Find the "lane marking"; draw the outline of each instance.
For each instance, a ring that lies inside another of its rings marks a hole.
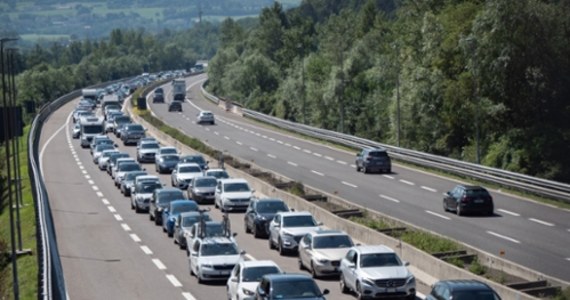
[[[384,199],[387,200],[397,203],[400,203],[400,201],[394,198],[384,195],[380,194],[379,197]]]
[[[182,294],[185,299],[188,300],[197,300],[192,296],[193,295],[187,292],[183,292]]]
[[[313,155],[318,157],[322,157],[322,155],[318,153],[313,153]]]
[[[94,185],[93,187],[92,185],[92,189],[95,191],[98,191],[100,189],[98,187]]]
[[[301,148],[297,146],[293,146],[293,148],[297,150],[301,150]]]
[[[287,143],[285,143],[285,146],[290,147],[291,147],[291,144]]]
[[[251,150],[255,152],[259,151],[258,150],[257,148],[251,147],[250,148]]]
[[[432,192],[436,193],[437,191],[436,189],[425,186],[421,186],[422,189]]]
[[[394,177],[389,175],[383,175],[383,177],[390,179],[394,179]]]
[[[324,174],[320,172],[313,170],[310,171],[315,174],[320,176],[324,176]]]
[[[267,139],[268,137],[266,135],[262,135],[262,138]]]
[[[399,181],[405,184],[413,186],[416,184],[414,183],[413,182],[401,179]]]
[[[111,203],[106,199],[104,197],[102,200],[103,204],[108,205]]]
[[[134,241],[138,243],[139,242],[141,242],[141,239],[135,234],[130,234],[130,236]]]
[[[84,166],[80,165],[79,164],[79,169],[84,170]]]
[[[215,135],[219,135],[219,132],[215,131],[214,133]]]
[[[303,152],[310,154],[313,152],[307,149],[303,149]]]
[[[243,145],[243,143],[239,141],[236,141],[236,144],[241,145]]]
[[[352,168],[356,168],[356,165],[352,164],[349,166]]]
[[[96,192],[96,195],[101,198],[104,196],[102,192],[98,191],[100,192]]]
[[[165,276],[167,277],[167,279],[176,287],[182,287],[182,285],[177,279],[174,275],[169,274]]]
[[[139,247],[141,248],[141,249],[145,254],[149,255],[152,255],[153,253],[148,246],[144,245]]]
[[[271,154],[267,154],[268,157],[275,159],[277,158],[275,155]]]
[[[334,161],[334,158],[329,156],[325,156],[325,159],[332,161]]]
[[[447,220],[451,220],[452,219],[448,217],[428,210],[425,210],[425,212],[434,216]]]
[[[131,231],[131,229],[128,224],[124,223],[122,223],[121,226],[123,229],[123,230],[127,231]]]
[[[507,214],[514,216],[518,216],[516,217],[520,216],[520,214],[510,211],[502,209],[498,209],[496,210],[504,213]]]
[[[73,112],[71,112],[68,116],[65,123],[59,128],[50,136],[42,147],[42,148],[39,155],[40,165],[40,172],[45,176],[46,173],[44,172],[43,165],[43,158],[47,147],[56,136],[68,126],[69,122],[70,121],[73,114]],[[69,143],[71,143],[70,139],[69,138],[69,130],[66,131],[67,138]]]
[[[277,141],[273,138],[269,138],[270,141]]]
[[[552,223],[551,223],[541,220],[533,218],[529,218],[529,220],[537,223],[540,224],[551,227],[552,227],[556,226]]]
[[[229,140],[231,139],[227,136],[224,136],[224,139]]]
[[[299,164],[290,161],[286,162],[290,165],[297,167],[298,165]]]
[[[277,143],[282,144],[284,144],[283,141],[279,140],[277,140]]]
[[[347,162],[341,161],[342,160],[337,160],[336,162],[343,165],[347,165]]]
[[[85,175],[85,177],[84,175],[85,179],[90,179],[91,178],[90,175]]]
[[[118,221],[123,221],[123,218],[119,215],[121,214],[114,214],[115,219]]]
[[[514,243],[520,244],[520,241],[517,240],[494,232],[492,231],[485,231],[489,234],[499,238],[504,239],[508,241],[510,241]]]
[[[358,188],[358,186],[348,182],[344,181],[341,182],[341,183],[348,186],[355,188]]]
[[[166,267],[159,259],[155,258],[153,259],[152,260],[152,261],[159,270],[164,270],[168,269]]]
[[[205,129],[206,131],[210,131],[210,129],[206,127]]]
[[[85,170],[82,170],[83,175],[84,174],[88,174],[89,173]]]
[[[245,260],[251,261],[255,261],[256,259],[251,255],[247,253],[243,256],[247,259]]]

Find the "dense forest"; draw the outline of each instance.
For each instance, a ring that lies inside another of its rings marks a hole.
[[[421,0],[305,0],[299,7],[286,11],[277,3],[261,12],[258,26],[248,29],[229,19],[220,25],[220,48],[209,64],[209,88],[216,94],[242,103],[249,108],[299,122],[356,135],[381,142],[560,181],[570,182],[570,97],[570,2],[549,0]]]

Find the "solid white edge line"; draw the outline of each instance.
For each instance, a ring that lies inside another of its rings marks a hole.
[[[520,244],[521,242],[515,239],[511,238],[510,237],[499,234],[492,231],[485,231],[489,234],[499,238],[504,239],[508,241],[510,241],[514,243]]]
[[[153,258],[152,261],[159,270],[165,270],[167,269],[165,265],[160,261],[161,260],[157,258]]]
[[[387,200],[397,203],[400,203],[400,201],[394,198],[384,195],[380,194],[379,197],[384,199]]]
[[[533,218],[529,218],[530,221],[543,225],[551,227],[553,227],[556,225],[552,223],[551,223],[541,220]]]
[[[447,220],[451,220],[452,219],[448,217],[428,210],[425,210],[425,212],[434,216]]]
[[[497,211],[505,213],[513,216],[518,216],[516,217],[520,216],[520,214],[510,211],[503,209],[497,209]]]
[[[172,286],[178,287],[182,287],[182,285],[175,276],[171,274],[167,274],[166,276],[169,281],[174,285]]]
[[[425,186],[421,186],[422,189],[432,192],[436,193],[437,191],[436,189],[429,187]]]

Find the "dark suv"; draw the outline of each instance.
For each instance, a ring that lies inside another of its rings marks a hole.
[[[494,206],[492,197],[487,190],[479,186],[457,185],[454,189],[445,193],[443,200],[443,207],[444,211],[454,211],[460,216],[469,213],[480,213],[491,216],[494,214]]]
[[[131,124],[127,124],[123,125],[123,128],[121,132],[121,141],[122,139],[124,145],[132,144],[136,144],[140,138],[146,137],[145,136],[145,130],[143,126],[139,124],[129,123]]]
[[[426,300],[441,300],[462,299],[485,300],[501,300],[500,296],[489,286],[482,282],[475,280],[443,280],[436,283],[433,287],[431,292],[426,298]]]
[[[153,97],[153,103],[164,103],[164,92],[162,88],[158,88],[156,89],[155,89]]]
[[[326,298],[323,296],[329,293],[329,289],[320,290],[314,279],[307,275],[303,274],[295,274],[289,273],[287,274],[271,274],[263,276],[260,283],[257,288],[255,294],[255,299],[257,300],[284,299],[282,300],[291,299],[322,300]]]
[[[364,149],[359,153],[357,155],[355,163],[357,172],[361,171],[361,170],[365,173],[377,171],[380,172],[391,173],[391,160],[386,150],[382,148],[373,148],[371,149]]]
[[[268,229],[268,225],[274,217],[277,212],[287,212],[289,209],[282,199],[253,199],[248,207],[244,216],[245,229],[246,233],[252,233],[255,237],[268,236],[269,232]]]
[[[182,101],[172,101],[171,103],[170,101],[168,108],[168,112],[177,111],[177,112],[181,112],[183,111],[182,106]]]

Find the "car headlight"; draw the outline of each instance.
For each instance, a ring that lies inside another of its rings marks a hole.
[[[249,296],[253,296],[255,294],[254,291],[248,290],[250,289],[242,288],[242,292],[246,295]]]
[[[260,216],[259,215],[258,220],[262,221],[266,221],[268,219],[264,216]]]
[[[322,264],[330,263],[329,262],[329,260],[328,259],[324,259],[320,258],[322,259],[317,259],[318,262]]]
[[[362,282],[363,283],[367,285],[374,286],[375,284],[372,280],[368,279],[363,279]]]
[[[407,279],[406,284],[415,284],[415,278],[413,275],[408,278]]]
[[[162,212],[164,209],[163,208],[159,206],[157,209],[158,212]]]
[[[295,237],[291,234],[289,233],[283,233],[282,236],[283,238],[292,239]]]
[[[200,267],[206,269],[213,269],[213,265],[211,264],[201,264]]]

